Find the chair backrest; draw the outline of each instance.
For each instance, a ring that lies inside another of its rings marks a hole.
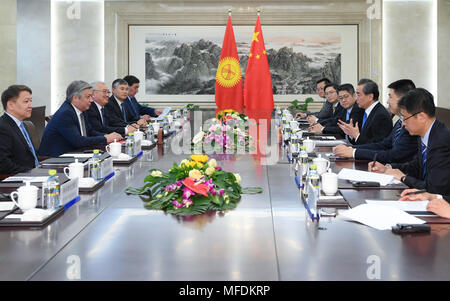
[[[41,106],[37,107],[33,107],[31,117],[25,120],[31,121],[34,124],[36,131],[38,138],[39,136],[39,141],[41,140],[45,129],[45,112],[46,106]]]
[[[446,124],[447,127],[450,127],[450,109],[438,107],[436,109],[436,118],[445,124]]]
[[[34,147],[36,151],[38,150],[40,145],[41,139],[38,134],[35,126],[32,121],[27,120],[25,120],[23,121],[26,129],[32,141]]]

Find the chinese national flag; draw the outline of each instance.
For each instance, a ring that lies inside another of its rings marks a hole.
[[[263,119],[270,120],[272,109],[273,111],[274,105],[271,78],[267,56],[264,44],[263,36],[259,16],[258,16],[253,34],[249,57],[245,76],[244,91],[245,114],[251,118],[256,120]]]
[[[226,30],[216,76],[215,96],[215,100],[217,107],[217,111],[228,109],[232,109],[241,113],[243,109],[243,99],[242,76],[236,44],[231,19],[229,16]]]

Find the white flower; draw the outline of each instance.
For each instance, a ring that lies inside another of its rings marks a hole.
[[[197,180],[203,177],[202,173],[198,170],[196,169],[194,169],[189,172],[189,177],[193,179]]]
[[[205,172],[207,174],[205,175],[211,176],[215,171],[215,167],[208,167]]]
[[[236,179],[236,183],[240,183],[241,181],[241,177],[238,173],[234,173],[234,175]]]
[[[194,144],[196,144],[202,141],[202,139],[205,134],[206,133],[202,131],[198,133],[194,136],[194,137],[192,141],[193,141]]]
[[[210,159],[208,163],[207,163],[209,167],[211,167],[215,168],[217,165],[217,163],[215,159]]]
[[[162,172],[158,170],[154,170],[153,172],[152,170],[151,176],[156,177],[162,177]]]
[[[186,159],[185,159],[181,161],[179,166],[181,167],[182,164],[186,164],[190,161]]]

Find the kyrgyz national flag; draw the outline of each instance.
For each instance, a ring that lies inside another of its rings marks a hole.
[[[259,16],[258,16],[253,34],[249,57],[245,76],[244,91],[244,96],[245,114],[254,120],[265,119],[270,120],[271,113],[274,107],[271,77],[267,56],[264,44],[263,36]]]
[[[236,44],[231,19],[229,16],[219,62],[216,77],[215,96],[215,100],[217,107],[217,111],[228,109],[232,109],[241,113],[243,109],[243,99],[242,76]]]

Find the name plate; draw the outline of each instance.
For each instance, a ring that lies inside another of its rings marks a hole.
[[[103,159],[102,166],[102,174],[103,178],[107,178],[109,176],[113,173],[113,162],[112,157],[109,157],[104,160]]]
[[[62,184],[60,188],[60,197],[61,205],[65,205],[78,197],[79,193],[79,183],[78,178],[74,178]]]

